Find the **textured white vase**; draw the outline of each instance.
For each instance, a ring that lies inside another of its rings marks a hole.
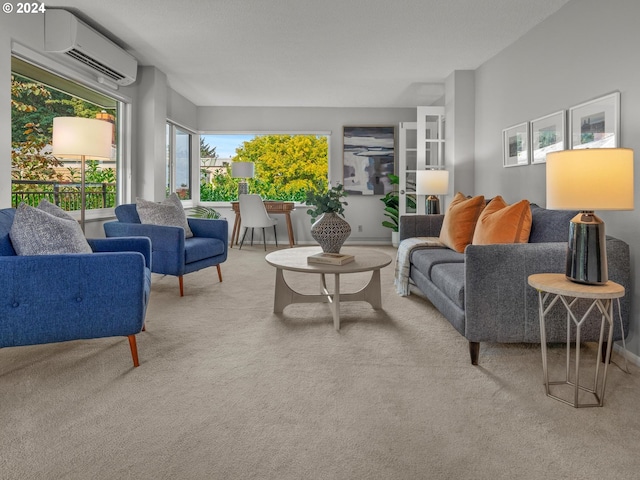
[[[324,253],[339,253],[344,241],[349,237],[351,230],[349,223],[334,212],[329,212],[322,215],[311,227],[311,235],[320,245]]]

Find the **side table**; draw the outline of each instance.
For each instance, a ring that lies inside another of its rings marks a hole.
[[[547,274],[535,274],[528,277],[528,284],[538,291],[543,371],[546,395],[576,408],[583,407],[602,406],[605,392],[607,373],[612,347],[614,319],[613,314],[613,300],[622,297],[625,292],[624,287],[614,282],[610,281],[603,285],[588,285],[576,283],[568,280],[564,274]],[[549,381],[547,358],[547,349],[545,325],[545,316],[558,300],[564,305],[567,312],[567,323],[566,368],[564,380],[554,381]],[[580,360],[580,337],[581,327],[589,315],[593,311],[601,313],[601,326],[593,386],[589,388],[579,383]],[[573,386],[573,402],[554,395],[550,393],[550,385],[568,385]],[[572,320],[576,328],[575,366],[574,381],[570,380],[571,341],[570,337]],[[579,299],[588,299],[592,302],[579,320],[571,309]],[[599,378],[606,321],[609,323],[608,340],[601,383]],[[591,393],[595,399],[596,403],[579,403],[579,390]]]

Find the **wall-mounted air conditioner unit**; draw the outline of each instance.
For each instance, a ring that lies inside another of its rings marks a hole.
[[[59,53],[67,58],[72,63],[92,72],[97,75],[98,80],[105,83],[114,82],[119,85],[130,85],[136,80],[137,70],[137,62],[135,58],[111,41],[81,21],[68,11],[57,9],[47,9],[45,13],[45,51]]]

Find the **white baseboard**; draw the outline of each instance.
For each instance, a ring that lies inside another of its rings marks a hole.
[[[613,350],[620,355],[624,357],[626,356],[627,360],[637,366],[640,366],[640,357],[631,352],[627,350],[625,351],[622,346],[620,342],[614,342]]]

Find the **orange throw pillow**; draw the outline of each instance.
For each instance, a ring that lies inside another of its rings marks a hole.
[[[529,200],[522,200],[509,206],[501,196],[497,196],[491,200],[481,214],[476,227],[472,243],[475,245],[481,245],[515,243],[527,243],[531,229],[532,217]]]
[[[466,246],[472,242],[477,221],[485,205],[484,196],[478,196],[471,198],[465,197],[462,193],[458,192],[449,206],[444,218],[442,227],[439,238],[441,242],[450,248],[458,252],[463,253]]]

